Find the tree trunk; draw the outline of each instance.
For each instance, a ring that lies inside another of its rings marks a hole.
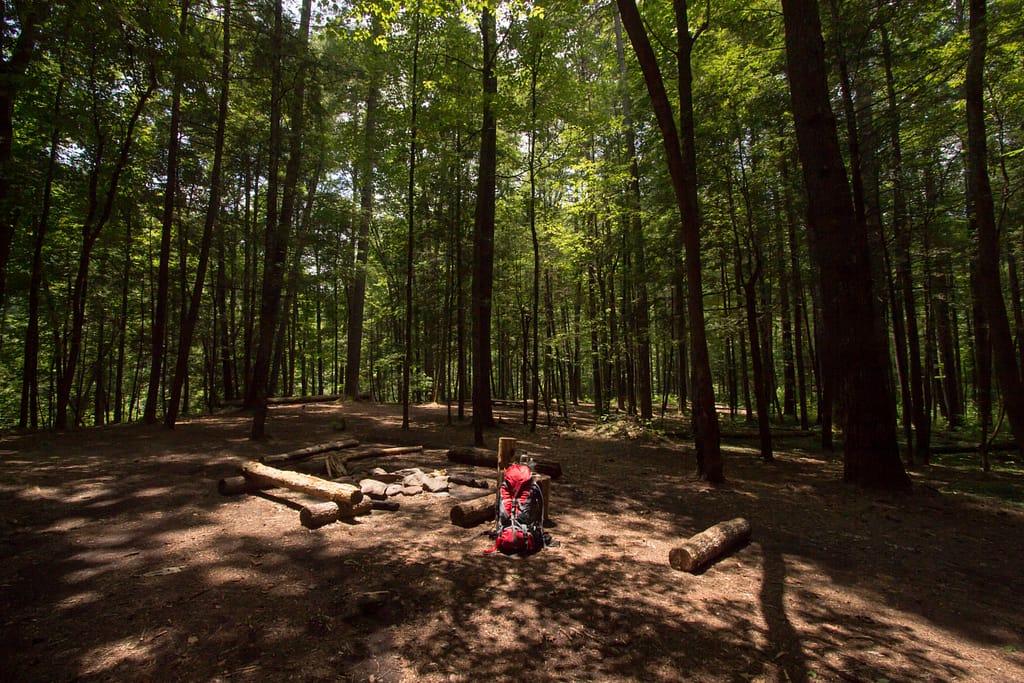
[[[812,241],[818,266],[823,302],[823,321],[827,336],[827,348],[819,348],[819,356],[833,359],[824,365],[831,368],[846,409],[844,468],[844,480],[863,486],[906,489],[910,484],[898,453],[895,423],[895,405],[886,373],[885,340],[879,338],[880,325],[873,299],[864,293],[872,291],[869,247],[865,226],[857,221],[842,160],[825,71],[824,51],[816,0],[783,0],[787,60],[796,132],[808,198],[808,224],[814,236]]]
[[[411,371],[412,360],[414,261],[415,231],[414,227],[415,215],[415,174],[418,142],[417,119],[419,105],[418,80],[420,33],[419,17],[417,13],[413,46],[410,103],[410,124],[409,157],[407,196],[407,224],[404,327],[405,347],[402,375],[402,428],[408,430],[410,421],[409,414]]]
[[[264,438],[267,413],[267,401],[271,379],[270,370],[275,334],[279,320],[289,242],[293,219],[299,173],[301,169],[304,136],[305,58],[307,52],[310,26],[311,0],[303,0],[300,21],[300,43],[298,57],[303,66],[297,69],[290,115],[289,152],[284,181],[280,214],[272,210],[268,184],[267,236],[261,297],[259,333],[253,379],[254,414],[251,437],[257,439]],[[276,181],[276,170],[280,156],[280,123],[274,121],[273,108],[281,109],[278,100],[281,94],[283,24],[281,0],[275,2],[274,57],[272,82],[277,84],[276,94],[272,86],[271,157],[272,161],[271,182]],[[279,131],[275,137],[274,128]],[[276,190],[273,198],[276,203]]]
[[[171,241],[175,217],[178,181],[178,159],[180,144],[181,98],[183,86],[183,76],[177,71],[174,76],[167,149],[166,178],[162,216],[155,312],[151,332],[150,372],[147,395],[142,419],[145,424],[154,424],[157,420],[157,408],[166,348],[167,326],[169,303],[169,277]],[[189,7],[189,0],[182,0],[179,28],[179,40],[186,36]],[[180,257],[183,262],[186,256],[183,252]],[[183,58],[180,52],[175,59]]]
[[[1018,444],[1024,449],[1024,390],[1002,289],[1000,274],[999,238],[987,165],[987,149],[984,107],[984,64],[987,40],[986,0],[970,0],[970,50],[965,83],[966,110],[967,114],[968,214],[977,245],[977,282],[976,295],[983,303],[989,326],[993,363],[1011,430]]]
[[[354,271],[353,280],[348,292],[348,307],[345,379],[345,395],[354,400],[359,398],[360,367],[363,338],[366,285],[366,271],[368,260],[369,240],[373,211],[374,183],[374,151],[376,147],[376,114],[378,99],[378,88],[375,77],[371,77],[366,102],[366,110],[364,122],[364,138],[363,163],[359,179],[360,193],[360,207],[357,233],[354,242]]]
[[[18,2],[4,5],[4,29],[3,52],[0,56],[0,309],[5,305],[7,268],[15,231],[16,215],[19,209],[17,198],[11,196],[14,128],[14,105],[21,86],[24,82],[23,76],[36,53],[36,42],[41,22],[45,20],[44,12],[49,13],[47,5],[43,3]],[[6,20],[8,8],[17,11],[20,31],[13,41],[8,41]]]
[[[166,427],[173,427],[176,421],[180,404],[182,389],[188,373],[188,363],[194,330],[197,323],[212,242],[213,231],[219,215],[221,202],[222,166],[229,98],[230,58],[230,35],[231,7],[230,0],[223,0],[223,44],[217,126],[215,134],[213,163],[210,176],[210,195],[205,218],[195,280],[180,334],[176,364],[165,421]]]
[[[486,7],[482,10],[481,27],[483,58],[482,80],[483,84],[483,113],[473,248],[472,313],[473,339],[473,410],[474,442],[478,447],[484,444],[483,429],[494,425],[491,403],[491,318],[493,281],[497,130],[494,109],[494,101],[497,95],[497,78],[495,72],[496,48],[496,32],[494,14]]]
[[[98,143],[94,153],[90,170],[87,213],[81,229],[82,239],[78,267],[71,294],[71,328],[66,360],[59,371],[54,427],[59,430],[68,429],[68,410],[83,340],[90,264],[93,247],[110,218],[118,191],[120,178],[127,164],[134,141],[135,128],[149,99],[156,87],[155,74],[151,71],[147,87],[138,97],[121,141],[118,156],[109,172],[105,196],[102,200],[98,196],[100,179],[105,167],[104,152],[106,137],[101,130],[102,126],[98,112],[93,112]]]
[[[680,217],[681,242],[685,245],[686,276],[690,345],[694,390],[692,415],[699,474],[710,482],[721,482],[724,478],[717,413],[715,403],[704,322],[701,274],[692,91],[692,73],[690,67],[690,54],[694,39],[688,28],[685,0],[674,0],[677,28],[679,77],[680,125],[678,132],[656,58],[634,0],[618,0],[619,11],[642,70],[661,133]],[[684,394],[685,378],[680,376],[680,395]],[[681,345],[678,354],[683,355]]]

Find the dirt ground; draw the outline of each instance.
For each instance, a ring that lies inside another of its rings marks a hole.
[[[326,403],[273,408],[266,443],[248,440],[249,417],[235,413],[183,421],[175,430],[136,425],[0,438],[0,678],[4,681],[503,681],[517,679],[564,681],[1024,681],[1024,510],[949,492],[941,467],[914,473],[915,492],[904,496],[861,492],[839,483],[841,464],[816,452],[814,439],[793,437],[780,445],[776,465],[761,464],[749,441],[733,440],[726,450],[727,484],[713,488],[697,480],[688,444],[578,422],[528,433],[515,409],[498,409],[501,425],[486,435],[492,448],[500,435],[519,438],[519,451],[562,463],[564,476],[552,485],[550,532],[561,545],[517,560],[483,554],[491,540],[448,522],[454,498],[424,494],[404,500],[400,509],[308,531],[295,510],[265,495],[220,496],[216,484],[246,460],[351,436],[366,444],[424,444],[425,452],[371,463],[446,468],[445,449],[473,442],[469,422],[447,427],[444,406],[415,407],[410,431],[400,430],[400,407]],[[667,558],[673,545],[712,524],[740,516],[752,522],[752,541],[696,575],[672,570]]]

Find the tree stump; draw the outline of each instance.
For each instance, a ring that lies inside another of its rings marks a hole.
[[[451,510],[450,515],[451,523],[464,528],[469,528],[495,519],[496,513],[496,499],[494,494],[488,494],[455,505]]]
[[[536,481],[540,487],[543,496],[544,508],[543,523],[548,522],[551,508],[550,502],[551,482],[551,477],[544,474],[535,473],[533,476],[534,481]]]
[[[247,462],[242,467],[242,475],[256,485],[261,486],[265,485],[278,486],[301,492],[319,499],[331,500],[343,508],[356,506],[364,498],[361,490],[356,486],[326,480],[306,474],[278,469],[256,462]]]
[[[670,564],[674,569],[695,573],[719,557],[748,541],[751,533],[751,524],[745,518],[736,518],[715,525],[691,537],[681,545],[670,550],[669,559]]]

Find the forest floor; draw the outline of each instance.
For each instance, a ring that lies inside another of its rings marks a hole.
[[[1024,681],[1024,507],[961,492],[975,485],[994,485],[1021,497],[1024,476],[1005,471],[987,474],[940,466],[914,471],[915,491],[907,495],[864,492],[840,483],[841,461],[820,451],[812,436],[780,436],[775,464],[760,462],[752,439],[726,439],[726,484],[712,487],[695,478],[692,444],[615,424],[594,425],[581,411],[573,423],[527,431],[516,408],[495,409],[502,423],[486,435],[492,449],[501,435],[519,439],[518,451],[563,464],[564,476],[552,485],[550,533],[561,544],[524,559],[485,555],[491,539],[448,522],[453,498],[426,494],[404,500],[402,508],[308,531],[296,511],[265,495],[220,496],[216,484],[246,460],[350,436],[368,444],[423,444],[425,451],[371,464],[447,468],[446,448],[473,443],[469,422],[448,426],[445,406],[416,406],[407,432],[398,406],[323,403],[271,408],[266,442],[249,441],[250,417],[236,412],[186,420],[174,430],[138,425],[0,437],[0,679],[7,681],[505,681],[520,678],[559,681]],[[698,574],[675,571],[667,563],[670,548],[712,524],[740,516],[752,522],[752,540]]]

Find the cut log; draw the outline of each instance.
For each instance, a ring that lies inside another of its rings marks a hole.
[[[691,537],[680,545],[670,550],[669,561],[673,568],[694,573],[705,567],[719,557],[748,541],[751,533],[751,524],[745,518],[736,518],[715,525]]]
[[[472,466],[496,468],[498,463],[498,457],[496,453],[487,449],[471,447],[451,447],[447,452],[447,457],[449,461]],[[536,472],[549,475],[552,479],[559,479],[563,473],[560,463],[549,461],[536,461],[534,468]]]
[[[462,502],[452,507],[450,514],[451,523],[464,528],[469,528],[495,519],[496,513],[496,498],[492,493],[468,501]]]
[[[315,503],[303,506],[300,510],[300,521],[303,526],[311,529],[315,529],[337,521],[339,517],[339,507],[337,503],[331,501]]]
[[[373,510],[391,511],[396,511],[400,509],[400,503],[396,501],[377,501],[375,500],[370,502]]]
[[[358,503],[351,505],[339,504],[339,519],[350,519],[371,514],[373,507],[373,502],[369,497],[364,497]]]
[[[341,455],[333,454],[327,456],[324,467],[329,478],[334,478],[338,476],[343,476],[350,473],[349,464],[354,461],[409,453],[422,452],[423,445],[415,446],[383,447],[365,449],[358,451]]]
[[[325,443],[312,446],[282,454],[266,456],[260,460],[265,464],[275,464],[298,461],[312,456],[337,450],[355,447],[359,445],[359,441],[354,439],[347,439],[345,440]]]
[[[361,490],[353,485],[329,481],[303,473],[281,470],[256,462],[247,462],[242,467],[243,476],[252,481],[254,485],[263,486],[263,485],[278,486],[301,492],[316,498],[333,501],[344,507],[354,507],[364,498]]]

